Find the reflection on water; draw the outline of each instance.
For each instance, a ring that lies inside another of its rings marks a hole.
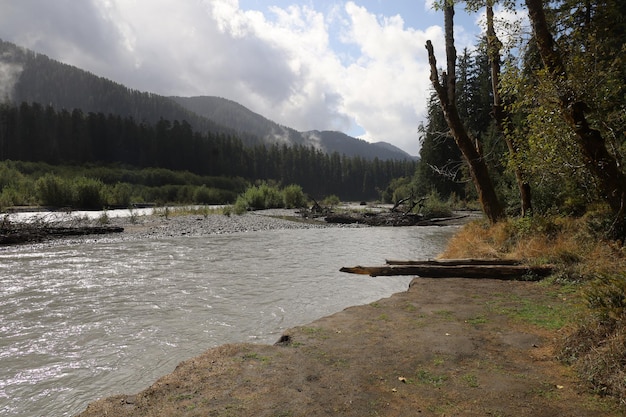
[[[230,342],[274,343],[286,328],[304,324],[352,305],[364,304],[406,289],[410,277],[371,278],[337,272],[343,266],[384,264],[385,258],[414,259],[436,256],[455,229],[423,227],[419,228],[384,228],[283,230],[192,238],[19,247],[0,249],[0,416],[50,416],[73,415],[83,410],[89,402],[103,396],[138,391],[172,370],[178,363],[211,347]]]

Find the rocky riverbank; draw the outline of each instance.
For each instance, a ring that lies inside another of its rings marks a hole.
[[[104,240],[153,239],[184,236],[203,236],[284,229],[301,229],[339,227],[343,228],[366,227],[372,226],[364,222],[351,222],[345,223],[327,222],[324,217],[314,218],[304,218],[295,209],[273,209],[249,212],[242,215],[202,214],[180,214],[174,209],[168,214],[164,211],[157,211],[151,214],[123,216],[107,216],[105,212],[101,217],[74,216],[70,215],[58,217],[43,215],[39,215],[40,220],[23,224],[11,224],[25,233],[21,241],[17,235],[9,235],[5,244],[29,243],[62,239],[62,243],[71,240]],[[434,225],[441,226],[460,225],[478,217],[477,213],[465,212],[446,219],[429,219],[423,226]],[[53,233],[58,230],[62,233]],[[0,245],[4,243],[0,240]]]
[[[162,215],[155,215],[132,218],[126,218],[112,219],[110,224],[125,227],[125,238],[162,238],[178,236],[200,236],[216,234],[226,234],[285,229],[299,229],[337,227],[321,221],[302,221],[295,210],[273,209],[228,216],[219,214],[201,215],[175,215],[166,217]]]
[[[332,225],[320,220],[306,220],[301,218],[296,210],[272,209],[229,216],[218,214],[181,214],[174,211],[166,215],[163,211],[152,214],[113,217],[103,216],[95,218],[67,215],[59,218],[43,214],[30,221],[22,223],[12,222],[6,220],[0,229],[0,245],[43,242],[50,244],[63,244],[69,241],[87,241],[145,239],[154,239],[185,236],[203,236],[284,229],[301,229],[335,227],[364,227],[360,225]]]

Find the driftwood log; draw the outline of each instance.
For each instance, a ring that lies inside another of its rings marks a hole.
[[[447,260],[437,261],[433,260],[421,261],[387,261],[389,265],[369,267],[365,266],[343,267],[339,271],[349,273],[367,275],[374,277],[379,276],[390,276],[413,275],[428,278],[450,278],[454,277],[461,278],[486,279],[517,280],[538,280],[549,275],[553,269],[551,265],[534,266],[520,265],[519,261],[505,260],[491,260],[470,259],[466,260]]]
[[[48,238],[52,238],[98,234],[119,233],[124,231],[124,227],[110,226],[95,226],[73,227],[50,226],[42,225],[13,224],[5,227],[0,227],[0,245],[11,245],[16,244],[38,242]]]
[[[386,265],[445,265],[450,266],[473,265],[520,265],[522,262],[516,259],[497,259],[468,258],[464,259],[445,259],[437,260],[433,259],[423,260],[386,260]]]
[[[325,216],[326,223],[343,224],[353,224],[357,223],[372,226],[444,226],[449,222],[467,218],[467,215],[439,218],[425,219],[423,215],[412,213],[388,212],[366,212],[362,213],[354,212],[348,212],[344,213],[332,213]]]

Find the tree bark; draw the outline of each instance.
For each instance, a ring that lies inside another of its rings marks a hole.
[[[522,264],[522,261],[517,259],[495,259],[473,258],[467,258],[463,259],[440,259],[418,260],[386,260],[386,265],[416,265],[414,266],[423,265],[455,266],[484,265],[518,265]]]
[[[587,104],[579,100],[577,92],[570,90],[567,86],[567,73],[561,56],[556,49],[554,40],[547,23],[542,0],[525,0],[538,49],[544,65],[549,72],[559,92],[558,101],[564,119],[571,127],[575,133],[585,164],[598,180],[602,192],[615,215],[617,221],[624,222],[624,208],[626,201],[626,177],[620,168],[617,160],[607,149],[605,140],[600,131],[592,128],[586,119]]]
[[[514,280],[524,278],[527,280],[537,280],[550,274],[553,269],[551,266],[540,266],[506,265],[406,265],[404,266],[384,266],[366,267],[362,266],[350,267],[342,267],[339,272],[367,275],[374,277],[379,276],[399,276],[414,275],[426,278],[464,278]]]
[[[499,130],[503,136],[507,145],[511,159],[516,160],[517,150],[512,137],[513,127],[510,119],[502,103],[501,97],[499,92],[501,67],[500,64],[500,52],[502,45],[496,34],[494,26],[494,14],[491,0],[488,0],[486,9],[487,27],[487,41],[488,55],[491,66],[491,76],[493,96],[493,109],[492,114]],[[525,176],[520,166],[516,163],[514,171],[520,197],[521,215],[523,217],[530,214],[532,210],[531,191],[530,184],[525,180]]]
[[[454,8],[446,3],[444,10],[447,71],[442,74],[440,81],[432,44],[429,39],[426,44],[431,70],[430,79],[437,94],[447,123],[451,133],[465,160],[468,165],[471,178],[478,194],[479,201],[484,213],[491,223],[495,223],[503,217],[504,213],[490,178],[486,163],[466,129],[461,120],[456,105],[456,94],[455,89],[456,79],[455,75],[456,65],[456,50],[454,46],[453,23]]]

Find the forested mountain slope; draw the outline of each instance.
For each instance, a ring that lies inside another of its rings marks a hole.
[[[236,136],[246,147],[261,144],[271,145],[278,144],[313,146],[327,153],[339,152],[348,156],[357,156],[368,159],[410,159],[409,155],[397,148],[391,149],[381,147],[344,135],[338,140],[334,137],[326,141],[326,132],[321,133],[321,141],[311,142],[309,136],[273,122],[235,102],[217,97],[170,98],[147,92],[138,91],[70,65],[64,64],[14,44],[0,40],[0,63],[2,71],[0,82],[0,100],[8,99],[16,105],[23,102],[50,105],[59,110],[69,110],[79,109],[84,113],[100,113],[132,118],[139,123],[155,124],[162,119],[173,121],[186,121],[195,132]],[[328,132],[333,136],[339,132]]]
[[[412,159],[409,154],[390,144],[382,142],[372,143],[352,137],[338,131],[319,131],[299,132],[291,128],[283,126],[268,119],[231,100],[210,96],[199,96],[197,97],[171,97],[177,102],[197,114],[242,133],[261,137],[266,144],[298,144],[306,146],[310,146],[328,153],[336,152],[350,157],[357,156],[367,159]]]
[[[160,119],[186,121],[197,131],[204,133],[208,132],[230,134],[235,132],[208,119],[199,116],[166,97],[151,93],[138,91],[70,65],[64,64],[49,58],[45,55],[37,53],[0,40],[0,61],[6,71],[14,76],[5,78],[3,90],[11,101],[18,105],[23,102],[51,105],[58,110],[65,109],[71,111],[77,108],[86,114],[91,112],[131,117],[138,122],[156,124]],[[239,136],[243,143],[256,144],[259,139],[249,136]]]

